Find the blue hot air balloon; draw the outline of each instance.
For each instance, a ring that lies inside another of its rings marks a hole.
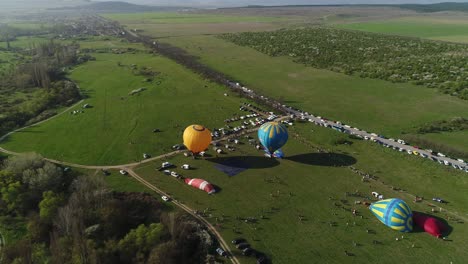
[[[413,217],[411,209],[409,207],[403,200],[394,198],[395,199],[388,199],[379,201],[371,204],[369,208],[374,215],[383,223],[389,227],[395,230],[402,232],[411,232],[413,229]]]
[[[284,152],[280,149],[279,149],[275,151],[272,156],[276,158],[280,158],[280,159],[284,158]],[[271,155],[269,151],[268,150],[264,148],[264,151],[270,155]]]
[[[260,142],[270,154],[273,153],[280,148],[287,142],[288,138],[288,134],[287,130],[285,126],[277,122],[269,122],[264,124],[259,128],[258,133],[259,140]]]

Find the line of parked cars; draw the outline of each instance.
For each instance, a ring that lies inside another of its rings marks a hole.
[[[468,172],[468,163],[461,159],[457,159],[458,164],[453,163],[444,159],[440,159],[440,157],[446,157],[446,155],[442,153],[427,149],[427,152],[431,153],[431,155],[427,155],[416,150],[407,149],[390,144],[385,143],[378,139],[387,139],[383,135],[379,135],[375,133],[371,133],[370,136],[362,136],[352,131],[360,131],[367,134],[367,132],[351,126],[344,124],[339,121],[331,121],[338,125],[332,126],[326,123],[327,119],[320,116],[316,116],[320,121],[319,122],[309,119],[309,121],[321,126],[330,127],[341,132],[345,133],[352,134],[365,140],[369,140],[377,143],[385,147],[390,148],[402,152],[406,152],[411,155],[420,156],[424,158],[428,158],[439,163],[447,166],[451,166],[456,169]],[[283,107],[291,109],[300,113],[301,120],[307,117],[305,116],[310,116],[315,117],[315,116],[299,110],[285,105]],[[401,139],[396,139],[390,138],[387,140],[394,142],[404,145],[408,145],[408,143]],[[420,148],[416,146],[411,147],[418,149]]]
[[[265,254],[256,250],[252,249],[249,243],[243,238],[237,238],[231,241],[231,242],[237,249],[241,250],[242,255],[247,256],[254,256],[256,259],[256,263],[259,264],[263,264],[268,263],[268,259]]]
[[[307,120],[321,126],[329,127],[344,133],[354,134],[367,140],[371,140],[378,143],[378,138],[386,138],[383,136],[372,133],[370,137],[368,136],[363,137],[358,134],[354,133],[354,131],[362,131],[356,127],[352,127],[339,121],[331,121],[337,125],[331,125],[327,123],[327,119],[320,116],[314,116],[314,115],[296,108],[270,100],[266,97],[258,95],[253,91],[243,86],[240,83],[227,80],[229,86],[234,89],[239,89],[248,94],[249,97],[254,98],[258,98],[291,115],[291,119],[297,116],[302,120]],[[434,161],[436,161],[447,166],[452,166],[453,168],[468,172],[468,164],[461,159],[457,159],[458,164],[453,164],[446,160],[439,159],[436,157],[445,157],[444,154],[431,151],[432,156],[402,148],[393,145],[380,142],[383,146],[402,152],[407,152],[412,155],[418,155],[425,158],[429,158]],[[395,140],[396,139],[387,139],[405,145],[409,145],[403,140],[399,139]],[[309,117],[317,118],[321,121],[318,122]],[[361,132],[367,134],[366,130]]]

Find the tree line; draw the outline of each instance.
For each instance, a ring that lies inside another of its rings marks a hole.
[[[468,99],[468,49],[467,45],[405,37],[321,27],[313,27],[302,29],[291,29],[268,32],[251,32],[228,34],[224,34],[219,37],[239,45],[251,47],[270,56],[289,56],[299,63],[318,68],[326,69],[347,74],[356,74],[365,78],[373,78],[386,80],[394,82],[406,82],[438,89],[442,92],[464,99]]]
[[[421,134],[433,133],[448,132],[461,131],[468,130],[468,118],[458,117],[447,120],[442,120],[436,121],[429,123],[424,124],[416,129],[416,133]]]
[[[203,263],[213,242],[204,227],[190,219],[186,215],[168,212],[158,199],[148,193],[136,193],[116,192],[109,189],[102,175],[85,176],[62,168],[43,160],[39,155],[31,154],[25,156],[11,157],[6,160],[0,170],[0,226],[15,222],[23,222],[27,232],[15,240],[10,240],[1,250],[3,263],[107,263],[111,264],[126,263]]]
[[[17,52],[23,58],[18,63],[0,72],[0,91],[4,97],[0,109],[2,113],[0,116],[0,135],[24,125],[31,119],[38,120],[37,116],[47,118],[51,112],[43,113],[47,110],[62,106],[67,106],[79,100],[81,96],[78,89],[75,84],[66,78],[67,67],[93,59],[90,55],[78,53],[79,45],[75,43],[66,45],[55,42],[51,41],[38,44],[33,44],[27,49]],[[18,99],[14,101],[7,100],[9,96],[13,96],[19,92],[34,93],[35,96],[28,101],[24,99]]]

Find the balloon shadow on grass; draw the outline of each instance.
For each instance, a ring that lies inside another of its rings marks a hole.
[[[234,157],[223,157],[207,158],[206,160],[214,163],[226,166],[242,169],[258,169],[269,168],[274,167],[279,165],[279,162],[275,159],[270,158],[262,156],[236,156]]]
[[[336,167],[340,167],[349,166],[354,164],[358,161],[353,157],[348,155],[335,153],[304,153],[306,154],[301,154],[288,157],[285,157],[285,159],[304,164],[311,165],[323,166]]]

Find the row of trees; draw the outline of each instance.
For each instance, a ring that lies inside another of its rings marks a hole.
[[[396,82],[408,82],[433,88],[438,88],[443,92],[468,100],[468,45],[432,41],[406,37],[394,36],[321,27],[311,27],[313,28],[282,30],[270,32],[251,32],[221,35],[220,37],[239,45],[248,46],[272,56],[291,56],[297,62],[319,68],[327,69],[348,74],[357,74],[363,77],[376,78]]]
[[[3,263],[166,263],[202,263],[205,259],[211,241],[206,242],[206,231],[198,224],[183,215],[172,216],[164,212],[162,204],[151,195],[143,193],[124,193],[110,191],[101,175],[88,176],[78,175],[71,172],[64,173],[63,169],[43,160],[40,156],[32,154],[7,159],[0,171],[0,210],[3,217],[0,225],[20,219],[26,219],[27,234],[17,240],[10,240],[1,250]]]
[[[78,89],[75,84],[67,79],[65,69],[69,66],[84,62],[93,58],[88,55],[78,53],[79,46],[76,44],[64,45],[52,41],[34,45],[34,44],[28,49],[17,51],[23,59],[13,66],[0,72],[0,90],[5,100],[0,107],[2,114],[0,117],[0,135],[21,126],[25,124],[30,120],[37,117],[48,117],[50,114],[39,115],[45,111],[60,106],[67,106],[79,100],[81,96]],[[13,97],[19,92],[23,92],[34,93],[35,96],[27,101],[23,99],[12,102],[7,100],[9,96]]]
[[[468,118],[459,117],[448,120],[442,120],[429,123],[423,125],[417,128],[416,132],[419,134],[433,133],[444,132],[461,131],[468,130]]]

